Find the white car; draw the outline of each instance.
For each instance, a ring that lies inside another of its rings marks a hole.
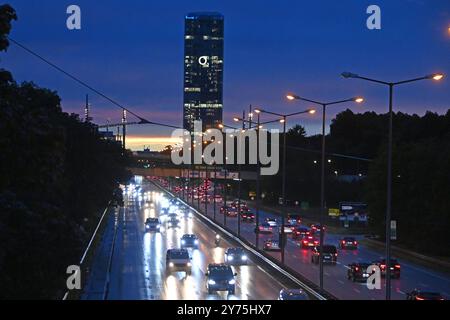
[[[277,220],[274,218],[266,218],[265,221],[267,223],[272,227],[277,227]]]

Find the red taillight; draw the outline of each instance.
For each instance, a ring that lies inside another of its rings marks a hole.
[[[345,242],[346,241],[342,240],[342,244],[345,244]]]
[[[303,243],[306,244],[309,242],[305,240],[304,239]]]
[[[360,269],[357,267],[355,267],[355,271],[358,271]]]
[[[398,264],[396,264],[395,267],[396,268],[400,269],[402,267]]]
[[[415,300],[426,300],[423,298],[418,296],[417,295]]]
[[[358,244],[357,241],[354,241],[354,245],[357,245]]]
[[[314,241],[314,244],[318,244],[320,242],[318,241]]]

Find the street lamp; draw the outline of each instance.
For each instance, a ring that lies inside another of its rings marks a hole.
[[[393,133],[393,90],[396,85],[399,85],[424,80],[432,80],[439,81],[445,76],[441,73],[436,73],[412,79],[395,82],[388,82],[361,76],[360,75],[348,72],[343,72],[341,75],[345,78],[354,78],[389,86],[389,129],[388,137],[387,182],[387,195],[385,223],[386,225],[386,274],[386,300],[391,300],[391,284],[390,273],[391,255],[390,251],[391,225],[391,214],[392,192],[392,155]]]
[[[282,194],[283,204],[282,202],[283,207],[281,229],[281,242],[280,240],[281,248],[281,263],[284,264],[285,258],[285,230],[284,230],[286,211],[286,126],[287,118],[291,116],[303,114],[307,113],[311,114],[315,114],[315,109],[309,109],[296,112],[288,114],[282,114],[265,110],[258,108],[254,110],[258,115],[264,113],[274,115],[282,118],[274,121],[265,122],[263,123],[278,122],[283,124],[283,158],[282,181]],[[260,126],[260,124],[257,125]]]
[[[343,100],[340,100],[326,103],[304,98],[294,94],[289,94],[285,97],[289,100],[299,100],[309,102],[318,105],[322,106],[322,140],[321,163],[321,189],[320,206],[321,210],[320,215],[320,223],[321,227],[320,234],[320,243],[319,262],[320,276],[319,274],[320,282],[320,288],[323,289],[323,256],[324,234],[324,227],[323,229],[325,210],[325,130],[326,112],[326,108],[331,105],[340,104],[350,102],[362,103],[365,100],[361,97],[355,97]]]

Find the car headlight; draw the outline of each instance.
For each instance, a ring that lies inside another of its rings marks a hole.
[[[196,240],[194,242],[195,245],[199,244],[199,242],[200,241]]]
[[[233,279],[229,281],[228,284],[233,285],[235,284],[235,280]]]
[[[183,240],[182,239],[181,244],[185,244],[185,240]]]
[[[191,267],[191,263],[189,261],[187,264],[188,267]]]
[[[146,225],[145,228],[148,229],[149,227],[149,225]]]
[[[244,255],[240,258],[242,258],[242,260],[246,261],[248,258],[246,255]]]
[[[227,256],[227,260],[233,260],[233,256]]]
[[[156,228],[160,228],[161,226],[162,225],[158,224],[157,223]]]
[[[213,285],[217,284],[216,283],[214,280],[210,279],[209,281],[208,279],[208,284]]]
[[[174,263],[170,262],[169,265],[169,267],[174,267]]]

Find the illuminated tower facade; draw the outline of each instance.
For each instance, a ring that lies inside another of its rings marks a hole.
[[[196,120],[202,120],[204,130],[208,128],[215,127],[222,122],[223,99],[224,27],[224,16],[218,13],[206,12],[188,14],[185,18],[184,74],[184,98],[183,117],[184,121],[183,125],[186,130],[193,130],[193,122]]]

